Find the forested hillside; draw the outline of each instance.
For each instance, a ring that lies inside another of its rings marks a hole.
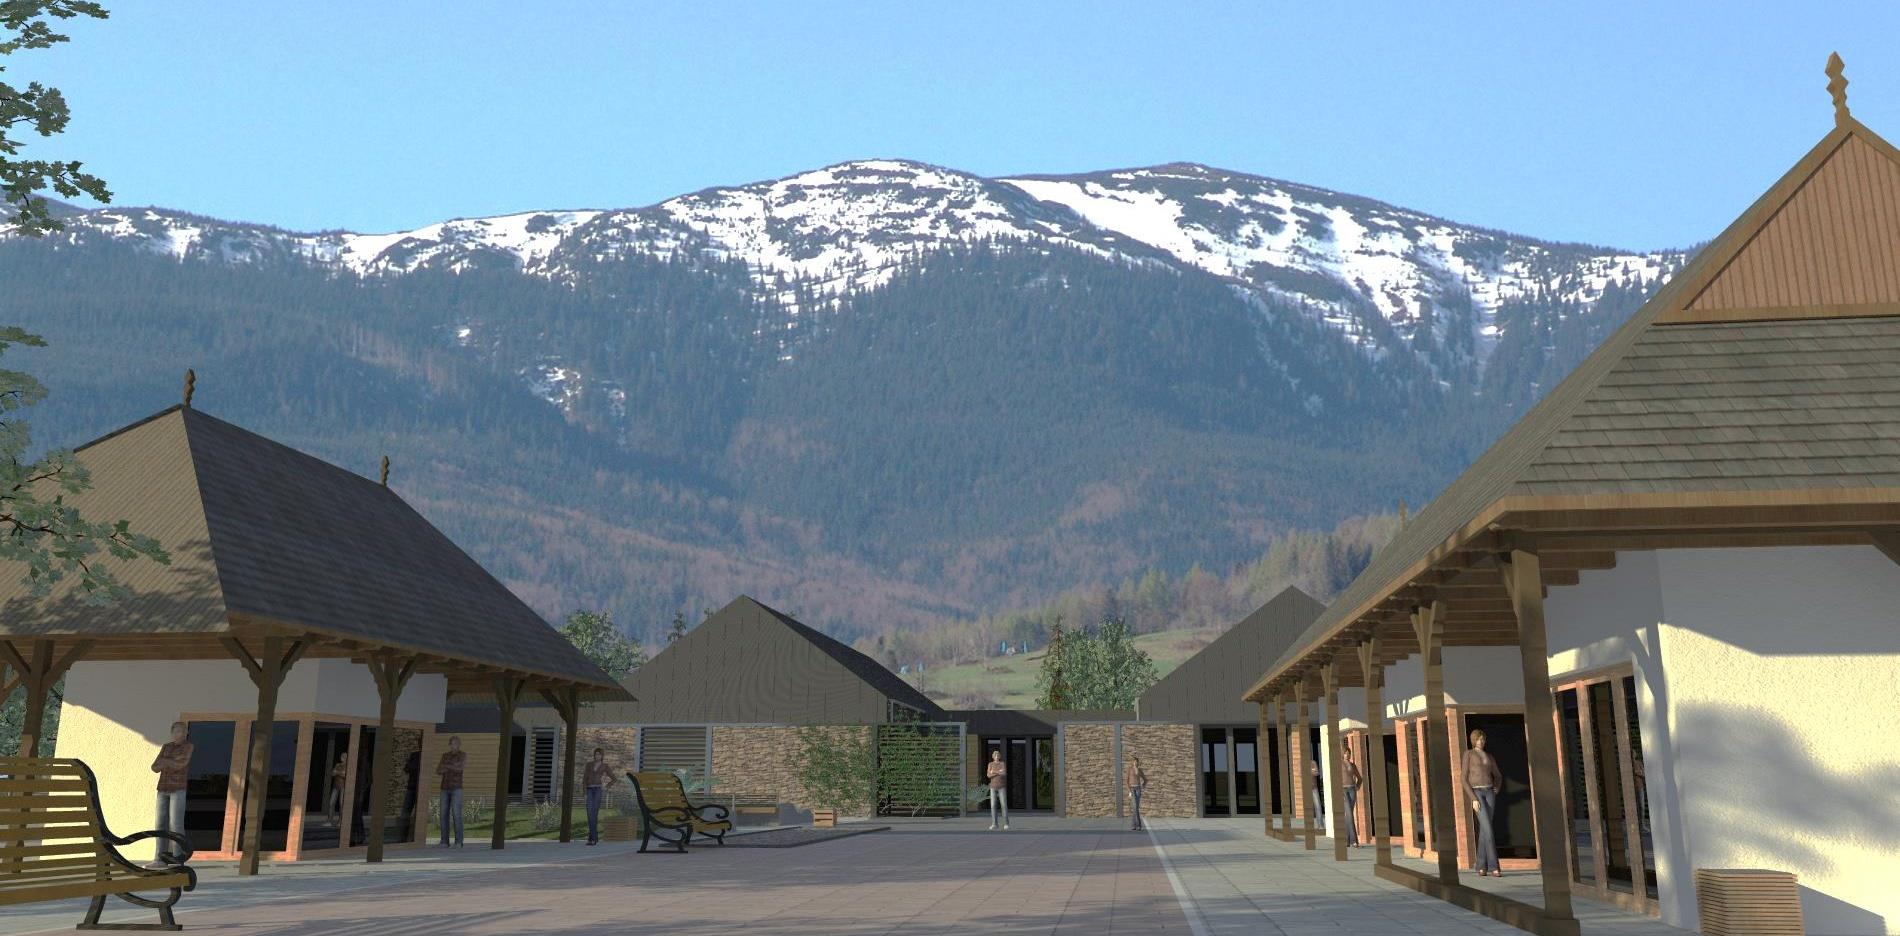
[[[598,606],[649,639],[670,621],[748,592],[849,639],[887,639],[925,624],[974,620],[1157,574],[1186,596],[1211,576],[1231,598],[1174,605],[1176,617],[1232,617],[1256,596],[1232,577],[1301,530],[1330,530],[1345,518],[1423,502],[1638,305],[1655,279],[1604,277],[1589,251],[1474,235],[1468,265],[1512,270],[1509,289],[1433,280],[1400,296],[1409,317],[1391,320],[1338,284],[1292,291],[1287,267],[1258,284],[1187,263],[1000,184],[933,176],[955,211],[1031,226],[995,236],[916,235],[932,208],[888,200],[873,181],[831,173],[825,182],[882,211],[872,223],[842,210],[819,228],[809,205],[777,273],[716,243],[726,229],[659,229],[727,197],[719,191],[636,213],[568,213],[445,225],[401,239],[382,237],[362,270],[329,262],[372,239],[295,235],[156,212],[88,215],[66,238],[0,241],[0,319],[45,335],[51,346],[19,357],[53,392],[32,415],[40,444],[73,445],[177,401],[183,369],[196,368],[200,408],[368,474],[387,451],[394,486],[545,614]],[[842,245],[873,256],[880,266],[799,266]],[[898,223],[912,226],[857,243],[836,226]],[[1531,287],[1516,256],[1565,267]],[[1324,206],[1334,233],[1360,201]],[[1379,208],[1388,227],[1415,216]]]

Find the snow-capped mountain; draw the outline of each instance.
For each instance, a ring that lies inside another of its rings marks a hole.
[[[393,234],[295,233],[151,208],[108,208],[69,216],[67,237],[108,236],[181,258],[204,258],[236,263],[295,258],[359,276],[397,275],[429,266],[458,270],[477,264],[505,262],[529,274],[559,279],[586,275],[590,266],[628,255],[705,257],[744,264],[761,294],[774,299],[785,320],[774,324],[795,343],[801,307],[795,296],[822,297],[878,288],[911,258],[946,245],[986,242],[1040,242],[1078,249],[1118,261],[1200,269],[1254,295],[1288,301],[1376,356],[1405,351],[1427,322],[1434,346],[1464,348],[1480,368],[1500,334],[1499,309],[1514,298],[1571,301],[1587,307],[1612,285],[1648,289],[1682,263],[1680,252],[1640,253],[1542,241],[1444,220],[1357,196],[1193,164],[1067,175],[990,178],[905,160],[851,161],[773,181],[703,190],[644,208],[600,211],[546,211],[447,221]]]

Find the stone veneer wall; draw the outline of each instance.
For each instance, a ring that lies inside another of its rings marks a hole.
[[[1195,725],[1187,724],[1128,723],[1121,726],[1124,766],[1130,757],[1139,757],[1148,782],[1143,798],[1143,816],[1192,818],[1199,815],[1198,731]]]
[[[739,794],[771,796],[781,803],[808,810],[814,805],[798,780],[801,746],[798,726],[713,726],[713,773],[717,790]],[[867,736],[873,729],[868,726],[827,726],[816,729],[831,734],[856,733]],[[860,815],[869,815],[873,808],[867,802],[855,812]]]
[[[1118,797],[1114,747],[1117,726],[1113,724],[1085,723],[1064,723],[1060,727],[1062,742],[1062,758],[1058,769],[1062,771],[1064,814],[1071,817],[1109,817],[1117,815]]]
[[[594,747],[604,748],[605,761],[612,767],[612,775],[617,782],[608,788],[609,799],[620,797],[631,799],[632,794],[626,778],[627,773],[636,769],[638,762],[638,727],[629,725],[603,725],[589,726],[583,723],[577,730],[579,743],[575,751],[575,797],[577,803],[582,801],[585,794],[582,787],[586,766],[591,760]],[[563,765],[562,760],[557,760],[556,795],[558,799],[561,783],[558,773]]]

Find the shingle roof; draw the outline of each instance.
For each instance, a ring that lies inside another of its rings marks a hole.
[[[1157,681],[1140,698],[1135,709],[1142,721],[1167,721],[1209,724],[1228,722],[1250,722],[1256,715],[1239,696],[1258,674],[1258,661],[1274,659],[1287,650],[1324,610],[1325,606],[1297,587],[1287,587]]]
[[[393,491],[366,478],[191,408],[174,407],[80,447],[95,486],[71,500],[94,517],[130,520],[133,529],[156,536],[174,557],[169,567],[147,562],[115,564],[136,597],[110,608],[73,610],[68,595],[27,597],[15,576],[0,577],[0,600],[6,603],[0,633],[116,636],[230,633],[232,621],[248,619],[594,686],[619,695],[618,685]]]
[[[1353,621],[1486,512],[1510,497],[1550,495],[1617,497],[1631,495],[1900,487],[1900,275],[1900,151],[1858,122],[1844,117],[1840,124],[1407,525],[1247,693],[1256,696],[1266,681]]]
[[[919,690],[871,658],[833,638],[747,596],[741,596],[740,600],[752,602],[811,643],[888,698],[918,709],[931,719],[940,720],[945,716],[944,710]]]

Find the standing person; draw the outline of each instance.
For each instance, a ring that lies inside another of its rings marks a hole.
[[[459,848],[464,845],[464,827],[462,811],[463,797],[462,783],[467,757],[461,750],[459,737],[453,735],[448,741],[448,749],[439,760],[437,771],[440,777],[441,847],[448,847],[450,843],[450,831],[452,825],[454,845]]]
[[[326,814],[332,827],[340,829],[342,794],[347,778],[347,752],[339,752],[329,775],[330,787],[326,804]]]
[[[1132,802],[1132,831],[1141,831],[1145,828],[1141,815],[1141,802],[1147,779],[1138,757],[1131,757],[1125,772],[1124,785]]]
[[[596,845],[599,841],[598,820],[599,811],[604,798],[605,789],[617,782],[612,770],[606,762],[604,748],[596,747],[592,753],[592,758],[585,768],[584,775],[585,802],[588,827],[588,846]]]
[[[1363,778],[1354,755],[1351,742],[1348,738],[1343,744],[1344,750],[1342,782],[1346,803],[1343,820],[1343,834],[1350,847],[1358,847],[1359,843],[1356,825],[1356,797]]]
[[[992,821],[988,829],[993,830],[997,828],[997,814],[1000,805],[1002,820],[1002,828],[1008,831],[1008,811],[1006,785],[1007,768],[1002,759],[1002,751],[992,751],[992,760],[987,766],[987,775],[990,792],[990,805]]]
[[[1317,756],[1312,756],[1308,758],[1309,772],[1309,783],[1311,794],[1314,823],[1323,829],[1326,812],[1324,807],[1323,782],[1322,772]]]
[[[178,721],[170,726],[170,740],[162,746],[151,768],[158,775],[157,786],[157,830],[185,835],[185,819],[189,766],[194,747],[189,740],[186,722]],[[187,851],[176,843],[161,837],[156,848],[160,862],[172,857],[183,861]]]
[[[1464,756],[1464,780],[1477,820],[1477,853],[1475,861],[1479,875],[1501,876],[1496,842],[1493,830],[1493,819],[1497,792],[1503,783],[1501,773],[1494,759],[1486,751],[1486,736],[1482,730],[1474,729],[1469,734],[1471,746]]]

